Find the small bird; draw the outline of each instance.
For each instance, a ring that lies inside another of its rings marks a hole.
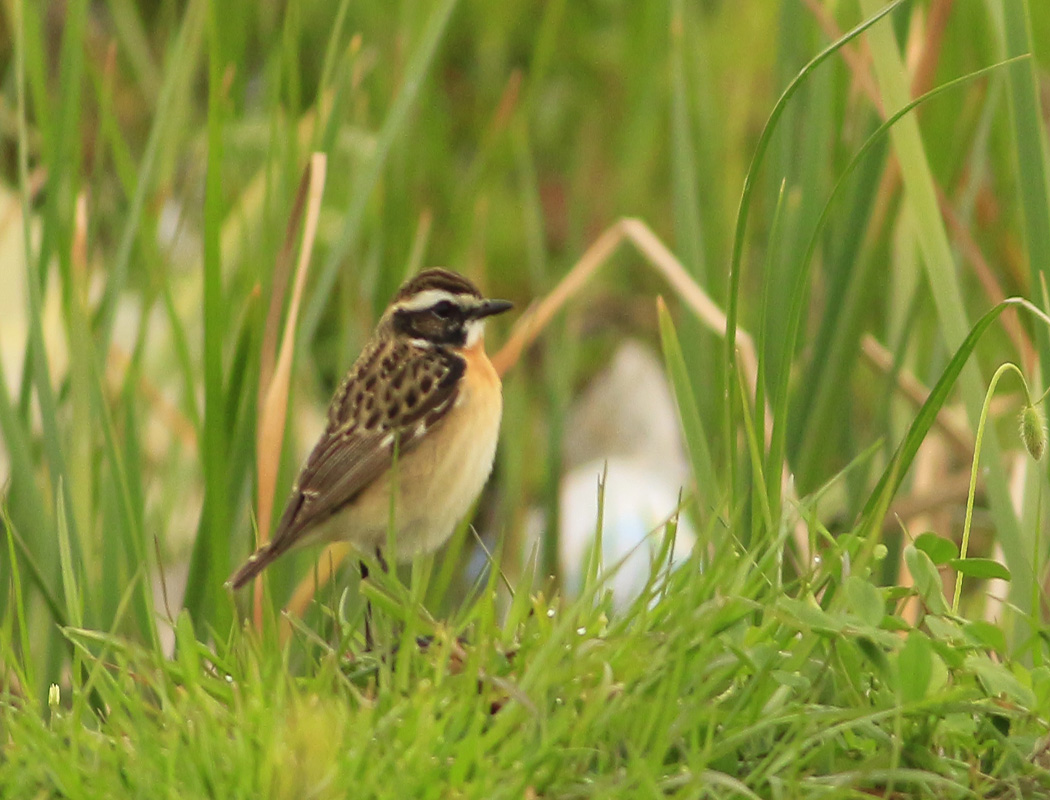
[[[375,553],[382,565],[392,514],[396,561],[435,550],[444,542],[478,496],[492,469],[502,411],[501,381],[484,350],[485,319],[513,308],[509,301],[484,298],[472,282],[452,271],[435,268],[423,271],[403,284],[382,316],[373,335],[335,393],[328,410],[327,425],[296,480],[272,540],[257,550],[228,580],[230,587],[240,588],[287,550],[303,544],[346,540],[362,553]]]

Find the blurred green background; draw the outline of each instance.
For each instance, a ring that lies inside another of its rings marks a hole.
[[[729,304],[729,270],[743,182],[776,98],[816,52],[882,6],[876,3],[558,0],[400,2],[8,1],[0,14],[0,328],[3,471],[24,600],[47,676],[61,667],[63,648],[49,620],[152,638],[163,570],[175,613],[182,582],[198,633],[223,638],[237,611],[220,584],[252,545],[259,355],[277,258],[301,174],[314,150],[328,154],[327,181],[297,344],[277,506],[320,422],[328,397],[402,278],[425,265],[454,267],[521,309],[553,289],[601,232],[625,215],[644,220],[720,307]],[[691,509],[702,529],[728,527],[743,546],[760,536],[758,495],[770,496],[774,532],[807,517],[811,541],[852,521],[918,408],[900,387],[915,379],[918,396],[935,383],[971,322],[1005,296],[1021,294],[1044,306],[1038,275],[1050,255],[1044,146],[1050,11],[1046,3],[926,1],[903,4],[882,24],[883,39],[860,38],[810,72],[786,107],[753,182],[740,268],[739,323],[758,338],[762,384],[777,426],[770,447],[753,463],[736,414],[728,421],[723,346],[632,248],[621,247],[505,377],[506,411],[500,455],[480,513],[515,553],[530,507],[546,508],[548,566],[566,413],[582,387],[626,337],[640,337],[659,351],[655,296],[670,303],[717,484],[700,490],[707,500]],[[1020,394],[996,408],[985,447],[991,477],[979,487],[974,548],[1011,565],[1024,609],[1043,577],[1039,506],[1046,471],[1025,468],[1014,430]],[[958,539],[981,392],[965,383],[898,496],[917,524]],[[908,116],[920,123],[919,145],[881,136],[836,194],[810,260],[806,250],[838,177],[908,86],[914,96],[1028,49],[1036,55],[951,88]],[[1047,333],[1007,314],[976,349],[985,379],[1003,360],[1019,360],[1035,390]],[[272,601],[279,608],[317,553],[308,553],[274,567]],[[897,581],[901,528],[890,524],[885,580]],[[882,443],[818,501],[811,494],[870,446]],[[863,336],[882,346],[885,364],[861,358]],[[512,318],[490,330],[490,351],[506,337]],[[11,586],[10,557],[0,558],[0,586]],[[940,217],[921,201],[940,192]],[[17,595],[3,591],[0,618]],[[793,488],[781,500],[781,473]]]

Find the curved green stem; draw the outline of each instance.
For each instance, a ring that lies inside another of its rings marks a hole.
[[[978,425],[968,493],[963,533],[960,549],[960,558],[965,559],[967,554],[975,494],[978,469],[983,436],[990,404],[997,384],[1004,373],[1011,370],[1017,374],[1022,383],[1027,404],[1032,404],[1028,386],[1023,374],[1019,368],[1010,361],[1001,365],[994,374],[987,390],[981,412]],[[952,615],[957,614],[961,595],[963,576],[962,572],[957,572],[952,608]]]

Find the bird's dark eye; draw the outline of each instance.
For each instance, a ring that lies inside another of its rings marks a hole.
[[[454,315],[455,307],[451,301],[443,300],[433,306],[432,311],[434,314],[443,319],[448,319]]]

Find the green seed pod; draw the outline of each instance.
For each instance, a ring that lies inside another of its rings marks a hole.
[[[1029,405],[1023,409],[1020,419],[1020,435],[1026,449],[1035,460],[1040,460],[1046,449],[1047,443],[1047,426],[1041,410],[1034,406]]]

